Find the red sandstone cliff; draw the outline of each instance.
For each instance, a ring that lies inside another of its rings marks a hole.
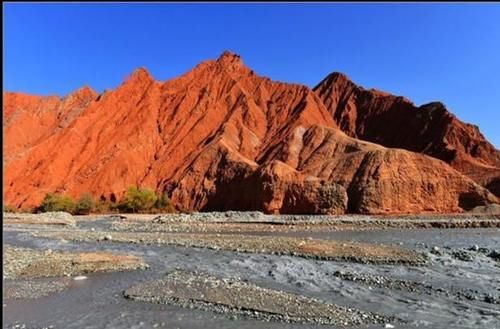
[[[322,94],[300,85],[275,82],[257,75],[242,62],[238,55],[226,52],[218,59],[204,62],[180,77],[165,82],[155,81],[145,69],[137,69],[118,89],[98,95],[86,87],[61,100],[56,97],[41,97],[9,93],[4,94],[5,171],[4,180],[4,202],[18,207],[36,206],[47,192],[64,192],[76,197],[83,192],[90,192],[102,199],[113,201],[120,199],[129,185],[148,186],[160,192],[167,191],[178,208],[194,210],[221,210],[234,209],[286,213],[342,213],[346,212],[379,213],[420,212],[424,211],[447,212],[457,211],[499,200],[484,188],[443,162],[428,156],[397,149],[390,149],[350,137],[339,130],[336,122],[345,130],[346,125],[331,112],[332,106]]]
[[[436,102],[427,104],[417,107],[409,100],[375,90],[367,90],[358,86],[341,73],[332,73],[317,85],[314,89],[342,130],[352,137],[358,138],[380,144],[389,147],[401,148],[416,152],[423,153],[442,160],[500,196],[500,152],[484,138],[477,126],[462,122],[446,109],[442,103]]]

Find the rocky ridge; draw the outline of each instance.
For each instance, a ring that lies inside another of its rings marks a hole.
[[[352,119],[363,107],[356,102],[362,98],[337,86],[330,91],[326,85],[338,86],[336,82],[328,80],[313,90],[301,85],[278,82],[260,76],[246,66],[238,55],[225,51],[218,59],[203,62],[182,76],[164,82],[156,81],[144,67],[134,71],[117,89],[98,95],[89,88],[83,88],[64,98],[34,96],[4,92],[5,170],[5,203],[22,209],[37,206],[47,192],[66,193],[76,198],[84,192],[90,192],[102,201],[117,202],[131,185],[147,186],[161,193],[166,192],[178,209],[193,211],[258,210],[269,213],[322,214],[360,213],[381,214],[435,212],[441,213],[458,212],[498,202],[491,187],[500,175],[496,170],[498,152],[475,130],[460,129],[460,137],[451,140],[458,128],[448,129],[447,141],[464,151],[445,164],[433,150],[439,149],[434,142],[423,148],[391,144],[390,139],[398,140],[394,132],[391,137],[371,138],[368,122],[380,120],[368,115],[364,124]],[[385,113],[386,103],[368,102],[375,113]],[[427,116],[419,121],[433,123],[435,114],[443,111],[430,109]],[[433,135],[423,130],[417,135],[433,141]],[[407,102],[397,97],[394,104]],[[411,120],[413,111],[403,115]],[[372,140],[385,146],[358,139]]]

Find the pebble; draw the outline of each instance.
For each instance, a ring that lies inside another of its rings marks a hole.
[[[477,252],[478,250],[479,252],[479,246],[477,245],[473,245],[469,250]]]
[[[462,250],[460,250],[452,252],[452,256],[457,259],[462,261],[466,261],[469,262],[474,260],[474,256],[471,254],[467,252]]]
[[[493,260],[500,261],[500,251],[499,251],[494,250],[490,252],[487,256],[493,259]]]
[[[395,326],[391,324],[387,323],[389,324],[385,324],[384,328],[395,328]]]
[[[77,276],[72,279],[76,281],[82,280],[86,280],[87,278],[87,276],[83,276],[84,275],[80,276]]]
[[[275,303],[286,307],[299,301],[296,296],[280,291],[271,290],[245,283],[238,277],[224,278],[219,278],[193,272],[178,271],[169,274],[166,278],[134,286],[125,291],[125,298],[147,302],[179,305],[191,309],[215,310],[219,313],[224,313],[231,319],[236,320],[247,317],[257,318],[264,321],[278,321],[288,323],[295,322],[294,318],[286,311],[270,315],[250,306],[257,305],[256,307],[266,307]],[[333,324],[332,322],[345,326],[374,323],[382,323],[392,321],[394,317],[386,317],[371,313],[363,313],[351,308],[338,308],[334,305],[324,304],[318,301],[310,301],[314,304],[320,303],[329,310],[315,311],[317,305],[310,305],[307,301],[297,310],[301,313],[299,323]],[[241,309],[238,301],[227,305],[218,304],[216,296],[212,296],[207,301],[199,291],[200,287],[202,291],[208,287],[216,287],[220,290],[219,294],[226,294],[233,297],[241,296],[241,292],[245,292],[243,299],[247,304],[245,309]],[[178,297],[186,293],[189,295],[196,291],[199,297],[188,302],[178,304]],[[185,282],[187,286],[175,293],[170,291],[171,282]]]

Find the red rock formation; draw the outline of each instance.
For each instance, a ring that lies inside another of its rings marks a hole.
[[[56,130],[63,128],[79,115],[80,111],[98,96],[90,87],[83,87],[62,99],[55,96],[47,97],[34,96],[16,93],[4,93],[4,135],[6,139],[4,151],[5,153],[4,163],[15,157],[18,153],[28,149],[38,141],[46,138]]]
[[[63,100],[15,94],[5,94],[5,116],[6,150],[4,183],[5,189],[4,202],[19,207],[35,207],[47,192],[62,192],[77,197],[84,192],[90,192],[104,200],[118,201],[130,185],[148,186],[159,192],[167,191],[177,208],[191,210],[260,210],[283,213],[341,213],[347,211],[369,213],[417,212],[426,211],[451,212],[498,200],[486,190],[444,163],[426,156],[400,150],[393,150],[351,138],[342,133],[318,95],[305,86],[275,82],[257,75],[242,63],[238,55],[226,52],[217,60],[205,61],[180,77],[166,82],[155,81],[145,69],[138,69],[117,89],[97,96],[89,90],[77,93]]]
[[[427,156],[399,149],[390,149],[374,144],[349,137],[337,129],[321,126],[313,126],[289,139],[273,152],[273,158],[277,158],[286,163],[295,163],[295,159],[299,159],[295,167],[304,175],[315,177],[325,181],[332,181],[346,188],[348,197],[348,211],[356,213],[400,213],[439,212],[456,212],[462,209],[470,209],[485,202],[497,202],[496,198],[485,189],[441,161]]]
[[[366,90],[356,85],[344,75],[340,73],[332,73],[314,88],[341,129],[350,136],[377,143],[389,147],[401,148],[416,152],[423,153],[442,160],[482,185],[487,187],[498,196],[500,192],[500,152],[484,138],[477,126],[464,123],[447,110],[443,104],[436,102],[417,107],[409,100],[375,90]]]

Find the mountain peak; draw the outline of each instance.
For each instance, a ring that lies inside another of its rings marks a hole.
[[[240,55],[237,54],[227,50],[226,49],[219,57],[216,62],[221,66],[227,71],[230,72],[243,73],[247,73],[251,71],[247,66],[245,66],[242,60]]]
[[[168,193],[171,200],[179,209],[198,211],[225,210],[260,210],[272,213],[312,213],[316,214],[351,212],[374,213],[397,212],[457,212],[482,204],[500,202],[484,188],[499,191],[500,153],[475,129],[447,116],[447,112],[432,104],[424,111],[394,96],[378,97],[375,92],[358,87],[342,74],[334,71],[314,93],[306,86],[271,81],[252,73],[237,54],[227,51],[218,58],[211,58],[180,77],[163,82],[154,80],[145,68],[138,68],[116,89],[96,99],[71,97],[61,103],[59,97],[6,97],[5,154],[4,168],[5,202],[19,207],[34,207],[40,204],[46,192],[57,191],[62,185],[70,196],[77,197],[84,192],[91,192],[96,198],[115,201],[123,197],[128,187],[137,184],[152,187],[159,193]],[[323,203],[325,189],[337,202]],[[92,90],[84,88],[75,94],[92,96]],[[382,174],[373,173],[372,168],[383,168]],[[377,144],[400,148],[389,150]],[[65,175],[46,175],[59,172],[69,173]],[[454,168],[432,156],[450,163]]]
[[[87,95],[96,96],[97,94],[97,92],[90,87],[91,86],[85,85],[84,86],[75,90],[72,94],[83,95]]]
[[[84,85],[84,86],[75,90],[63,98],[64,100],[69,101],[80,100],[85,101],[89,101],[95,99],[97,96],[97,92],[93,90],[90,86],[86,85]]]
[[[321,82],[312,89],[315,90],[322,90],[325,88],[329,88],[334,85],[350,86],[354,86],[354,84],[350,78],[345,74],[340,72],[334,71],[326,76]]]
[[[144,78],[152,80],[153,79],[151,75],[148,70],[144,67],[138,67],[138,68],[134,70],[130,76],[130,78]]]
[[[154,79],[149,72],[145,67],[140,67],[136,69],[135,69],[124,81],[122,85],[146,85],[153,81],[154,81]]]
[[[241,56],[233,52],[226,50],[218,57],[217,62],[224,64],[225,63],[242,63]]]
[[[327,76],[327,79],[331,81],[342,82],[348,82],[352,83],[352,80],[345,74],[344,73],[335,71],[336,72],[333,72]]]

